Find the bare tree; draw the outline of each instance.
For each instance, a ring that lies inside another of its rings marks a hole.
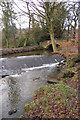
[[[44,0],[39,1],[39,0],[36,2],[36,3],[31,0],[27,1],[29,0],[19,0],[21,1],[27,5],[27,8],[25,12],[25,10],[21,10],[21,8],[19,8],[18,4],[17,6],[18,8],[27,15],[29,16],[29,29],[30,27],[31,17],[32,13],[34,15],[34,19],[35,21],[40,23],[41,21],[39,20],[44,19],[44,24],[47,24],[49,33],[50,33],[50,35],[52,46],[54,53],[57,49],[56,48],[54,37],[54,30],[55,24],[58,19],[61,19],[60,15],[59,15],[61,10],[63,10],[62,9],[64,5],[64,3],[62,2],[57,2],[59,1],[55,2],[56,1],[50,2],[50,0],[47,1],[49,2],[44,2]],[[60,13],[64,14],[62,12]],[[64,24],[63,22],[62,24]]]

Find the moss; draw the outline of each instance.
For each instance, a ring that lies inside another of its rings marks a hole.
[[[27,103],[24,107],[25,112],[29,112],[31,109],[30,103]]]
[[[23,118],[23,115],[22,115],[18,118]]]

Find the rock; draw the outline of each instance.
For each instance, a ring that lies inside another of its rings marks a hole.
[[[41,117],[37,116],[35,116],[31,119],[34,120],[41,120]]]
[[[58,68],[60,68],[59,64],[57,67]]]
[[[33,79],[33,81],[40,80],[40,77]]]
[[[2,78],[9,76],[10,75],[5,74],[1,76],[3,77]]]
[[[56,68],[57,71],[61,71],[61,68],[59,67]]]
[[[10,110],[8,113],[9,115],[13,115],[12,114],[17,112],[17,109],[12,109],[14,110]]]
[[[60,44],[56,43],[56,47],[59,48],[60,46]]]
[[[75,63],[80,63],[80,60],[75,60]]]
[[[57,65],[61,66],[65,63],[61,63],[61,62]]]
[[[57,80],[52,80],[54,79],[50,80],[47,80],[47,83],[52,84],[56,84],[60,82]]]

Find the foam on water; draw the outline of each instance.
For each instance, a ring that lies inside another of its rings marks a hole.
[[[60,63],[58,62],[56,63],[44,64],[41,66],[28,68],[23,68],[20,70],[25,71],[27,72],[32,70],[45,68],[50,67],[54,67],[58,65]]]
[[[60,62],[63,63],[65,61],[63,60]]]
[[[43,55],[33,55],[29,56],[20,56],[15,58],[23,58],[32,57],[36,57],[45,56]]]
[[[7,59],[8,58],[0,58],[0,61]]]
[[[21,76],[21,74],[15,74],[13,75],[8,76],[11,77],[16,77],[14,78]]]

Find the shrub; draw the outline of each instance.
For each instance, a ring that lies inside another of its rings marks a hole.
[[[80,63],[80,59],[78,55],[74,55],[72,59],[72,61],[76,62],[75,63],[79,61]]]
[[[61,77],[64,78],[70,77],[70,78],[74,76],[75,73],[73,71],[66,69],[63,73]]]
[[[80,64],[78,67],[78,70],[80,70]]]
[[[72,60],[69,64],[69,66],[70,68],[75,66],[75,62],[73,61]]]

